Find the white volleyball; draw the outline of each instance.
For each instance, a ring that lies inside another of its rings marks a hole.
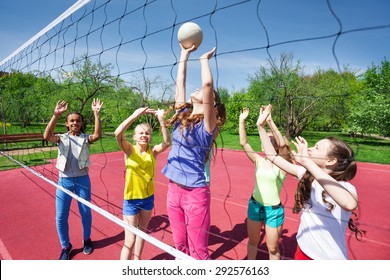
[[[202,42],[203,38],[203,33],[199,25],[193,22],[186,22],[179,28],[178,33],[178,40],[183,47],[187,49],[188,48],[192,47],[194,45],[198,48]]]

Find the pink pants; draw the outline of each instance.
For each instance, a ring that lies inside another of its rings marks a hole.
[[[181,251],[191,256],[196,259],[205,260],[210,259],[208,248],[208,242],[210,223],[210,191],[208,186],[197,188],[180,187],[175,183],[170,181],[168,185],[167,204],[167,210],[175,244],[176,249]]]

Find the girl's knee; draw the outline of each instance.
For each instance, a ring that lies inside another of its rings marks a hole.
[[[268,250],[269,254],[275,256],[280,254],[279,249],[278,247],[274,248],[276,247],[272,248],[268,248]]]

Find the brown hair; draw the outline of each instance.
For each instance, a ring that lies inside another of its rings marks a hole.
[[[191,116],[192,110],[193,109],[192,104],[188,103],[184,103],[184,104],[177,106],[175,115],[168,120],[167,121],[167,125],[171,125],[176,123],[178,121],[182,122],[179,129],[181,133],[185,128],[191,129],[197,124],[201,122],[204,118],[204,114],[195,114]],[[224,104],[222,104],[218,93],[214,89],[214,112],[216,116],[217,122],[217,127],[219,128],[223,126],[226,121],[226,109]],[[172,106],[169,111],[173,110]]]
[[[337,163],[331,167],[331,171],[329,175],[338,181],[347,181],[352,179],[355,177],[357,170],[357,166],[354,157],[354,153],[351,147],[343,141],[337,138],[331,137],[326,137],[331,143],[327,156],[332,159],[337,159]],[[304,204],[306,203],[310,204],[311,185],[314,179],[313,175],[308,172],[306,172],[299,182],[295,195],[295,200],[293,209],[293,213],[299,213],[304,208]],[[349,221],[349,228],[354,232],[357,239],[365,232],[359,230],[351,218]],[[333,204],[326,200],[326,193],[324,189],[322,193],[322,201],[328,206],[327,210],[331,212],[334,207]],[[354,212],[351,213],[356,216]]]
[[[183,136],[183,130],[188,129],[192,130],[195,125],[201,122],[204,118],[204,114],[197,114],[191,115],[193,109],[192,104],[188,103],[183,104],[176,107],[176,113],[167,121],[167,125],[174,125],[178,120],[181,124],[179,130]],[[225,124],[226,120],[226,110],[225,106],[221,101],[220,97],[217,91],[214,90],[214,111],[216,118],[217,123],[216,124],[217,133],[219,133],[221,127]],[[214,138],[212,147],[217,147],[215,140]],[[209,157],[209,151],[206,155],[206,162]],[[169,111],[173,110],[174,106],[172,106]]]

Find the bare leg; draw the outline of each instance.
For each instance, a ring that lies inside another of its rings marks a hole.
[[[260,241],[260,234],[262,226],[262,222],[258,222],[251,220],[248,217],[247,222],[248,239],[247,250],[247,256],[248,260],[256,260],[258,245]]]
[[[269,259],[272,260],[280,260],[281,257],[279,247],[279,242],[281,234],[282,228],[282,226],[276,227],[278,228],[274,228],[267,226],[266,227],[266,242],[269,254]]]
[[[135,234],[127,230],[125,230],[125,237],[124,244],[121,251],[120,259],[123,260],[130,260],[135,242],[136,237]],[[138,215],[125,216],[124,214],[123,218],[124,222],[125,222],[130,225],[136,227],[138,226]]]
[[[139,219],[138,228],[143,231],[146,232],[152,213],[152,211],[141,210],[139,213]],[[141,258],[142,251],[144,246],[144,241],[140,236],[136,236],[135,240],[134,253],[134,260],[140,260]]]

